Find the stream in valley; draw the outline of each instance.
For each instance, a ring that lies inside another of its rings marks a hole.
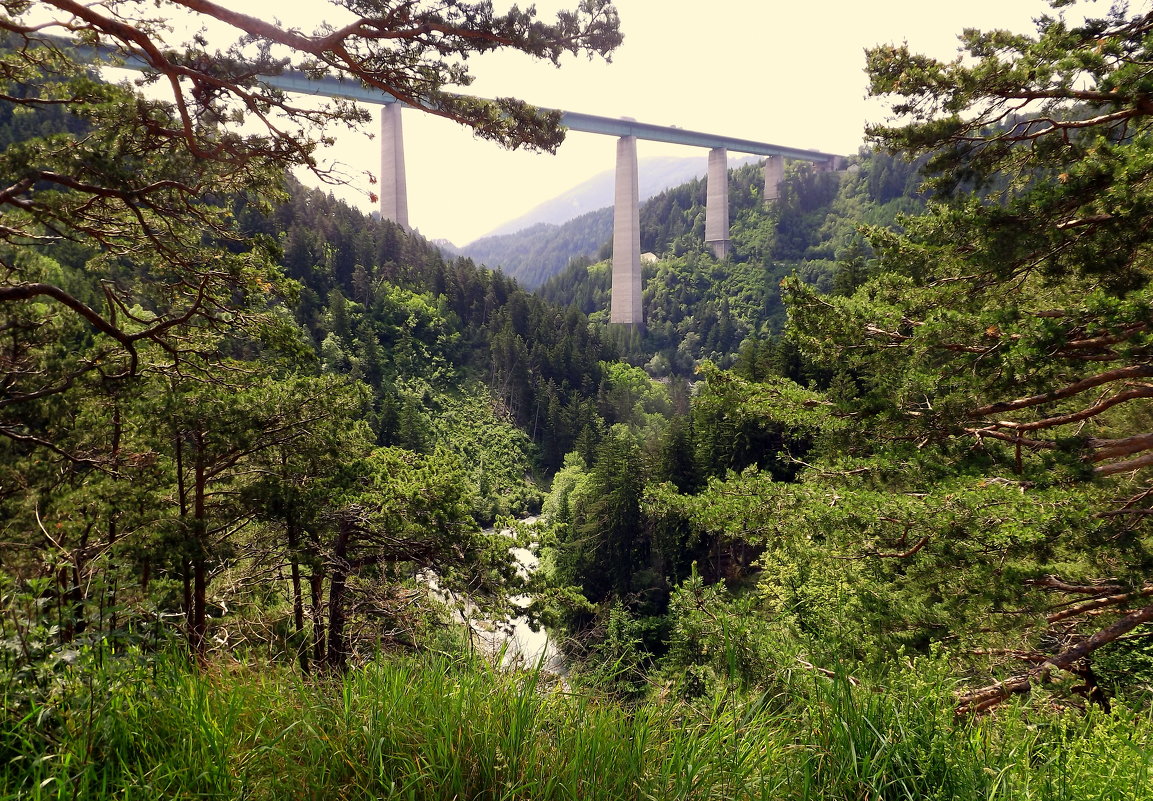
[[[506,620],[490,620],[483,618],[475,605],[468,601],[455,603],[440,590],[434,576],[426,576],[425,580],[437,595],[454,609],[454,616],[468,627],[472,645],[493,660],[499,659],[503,666],[532,669],[540,664],[543,671],[563,676],[568,672],[563,656],[543,627],[534,631],[525,615],[519,615]],[[516,561],[518,571],[527,577],[538,568],[538,558],[528,548],[514,547],[509,549]],[[531,599],[524,595],[512,597],[511,602],[515,607],[526,608]],[[533,515],[518,522],[532,525],[538,518]],[[500,533],[511,537],[513,532],[507,529]]]

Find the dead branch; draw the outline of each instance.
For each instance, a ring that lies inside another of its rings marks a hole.
[[[958,699],[957,715],[975,714],[986,711],[1014,695],[1028,692],[1034,684],[1047,681],[1054,670],[1073,672],[1072,667],[1094,651],[1128,633],[1138,626],[1153,619],[1153,604],[1126,615],[1109,627],[1098,631],[1026,672],[997,683],[961,694]],[[1153,594],[1153,587],[1149,587],[1150,593]]]
[[[1047,616],[1047,622],[1052,624],[1096,610],[1125,603],[1134,599],[1153,595],[1153,585],[1147,585],[1139,589],[1131,592],[1117,593],[1078,604]]]
[[[1001,401],[974,409],[970,414],[974,417],[984,417],[990,415],[1039,405],[1070,397],[1092,388],[1118,380],[1153,377],[1153,364],[1144,363],[1117,368],[1094,375],[1052,391],[1008,401]]]

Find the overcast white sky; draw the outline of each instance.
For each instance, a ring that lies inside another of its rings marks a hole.
[[[569,58],[559,69],[513,53],[492,54],[470,61],[477,82],[466,91],[481,96],[516,96],[543,105],[608,116],[631,116],[641,121],[837,153],[854,153],[861,143],[864,121],[883,117],[880,107],[865,100],[864,48],[878,43],[907,41],[918,51],[941,57],[956,55],[957,35],[966,27],[1033,30],[1032,19],[1050,11],[1044,0],[788,0],[617,0],[625,40],[609,64]],[[461,246],[613,164],[616,143],[609,137],[572,132],[557,155],[509,152],[477,139],[453,122],[409,110],[404,115],[410,219],[428,238],[447,238]],[[342,134],[331,157],[348,165],[354,177],[364,170],[378,171],[378,142],[367,137]],[[706,151],[639,141],[638,155],[698,155],[704,161]],[[368,180],[359,177],[351,190],[336,193],[370,211]],[[576,5],[576,1],[537,0],[540,11]],[[258,6],[280,7],[266,0],[250,0],[236,5],[254,14]]]

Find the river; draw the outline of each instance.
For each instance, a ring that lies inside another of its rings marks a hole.
[[[563,656],[543,627],[534,632],[526,616],[520,615],[504,620],[493,621],[479,617],[477,607],[466,601],[462,610],[460,604],[449,604],[456,607],[455,616],[468,627],[472,644],[492,659],[500,658],[502,666],[534,669],[539,663],[544,671],[562,676],[568,672]],[[528,548],[514,547],[509,549],[516,561],[518,571],[526,577],[538,568],[538,558]],[[527,596],[515,596],[510,599],[514,607],[526,608],[531,599]],[[440,591],[434,576],[424,576],[430,587],[447,602]],[[517,522],[531,525],[539,518],[531,516]],[[514,533],[506,528],[501,534],[511,537]]]

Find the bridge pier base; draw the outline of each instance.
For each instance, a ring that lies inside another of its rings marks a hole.
[[[409,226],[409,221],[403,140],[401,119],[402,103],[394,102],[382,105],[381,116],[380,212],[382,218],[398,223],[407,230]]]
[[[615,184],[612,283],[610,309],[610,322],[636,325],[643,324],[641,263],[640,259],[639,212],[639,183],[635,136],[623,136],[618,139]]]
[[[705,241],[718,261],[728,256],[730,242],[728,173],[726,148],[718,147],[710,150],[708,160],[706,199]]]
[[[784,175],[784,158],[780,156],[768,156],[763,164],[764,182],[764,199],[766,203],[778,200],[780,196],[780,188]]]

